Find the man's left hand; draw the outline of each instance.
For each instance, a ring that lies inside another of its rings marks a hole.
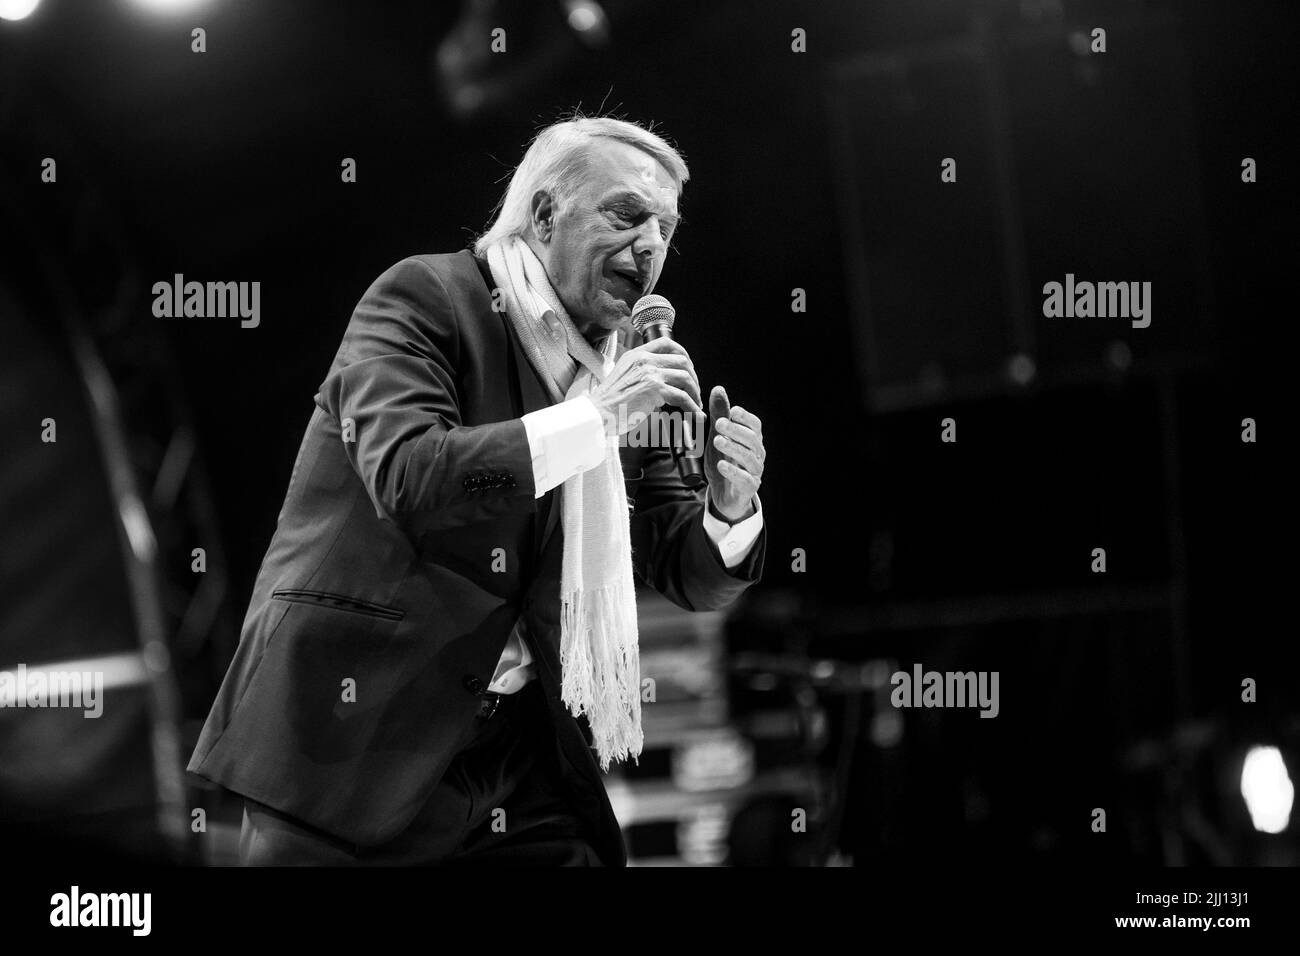
[[[704,455],[704,468],[708,483],[709,505],[717,516],[733,524],[754,514],[756,510],[755,498],[761,483],[765,460],[761,419],[739,406],[731,407],[725,388],[715,385],[709,397],[709,412],[713,425],[712,436]]]

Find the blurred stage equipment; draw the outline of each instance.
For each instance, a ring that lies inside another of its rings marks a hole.
[[[183,773],[185,749],[179,667],[196,676],[204,702],[211,697],[210,674],[193,672],[208,658],[228,658],[234,638],[224,594],[224,560],[181,383],[151,311],[133,252],[107,202],[84,171],[95,166],[44,104],[7,97],[0,101],[0,129],[7,138],[17,128],[84,172],[51,190],[0,156],[0,212],[6,222],[26,224],[0,238],[0,291],[6,348],[0,351],[3,432],[16,442],[0,460],[0,509],[6,544],[0,564],[0,670],[103,674],[102,717],[67,708],[0,708],[0,831],[120,856],[180,860],[192,850],[191,800]],[[207,549],[208,574],[192,574],[190,551],[197,541]],[[56,441],[42,441],[46,419],[53,419]]]
[[[515,103],[525,92],[539,88],[575,57],[605,48],[612,37],[607,5],[591,0],[567,0],[538,3],[527,0],[463,0],[459,19],[435,49],[432,60],[435,83],[444,106],[455,117],[468,120]],[[623,7],[637,4],[624,0]]]
[[[1121,761],[1126,779],[1121,799],[1129,838],[1141,844],[1140,855],[1167,866],[1300,866],[1300,832],[1290,823],[1295,791],[1286,763],[1300,752],[1300,717],[1254,716],[1238,720],[1230,713],[1219,713],[1209,719],[1179,722],[1169,732],[1140,738],[1122,752]],[[1266,734],[1262,729],[1264,724],[1274,725]]]
[[[824,741],[824,715],[798,713],[795,708],[774,709],[733,719],[728,714],[727,675],[723,642],[724,612],[685,612],[650,590],[638,593],[639,627],[645,745],[638,762],[613,767],[605,779],[610,799],[624,832],[631,865],[719,865],[734,861],[732,848],[752,846],[755,834],[768,853],[785,851],[765,841],[774,818],[789,845],[793,810],[802,810],[814,828],[824,816],[825,782],[806,757]],[[817,739],[805,744],[811,727]]]
[[[0,474],[6,545],[0,584],[0,670],[61,674],[102,675],[102,714],[95,718],[68,707],[0,709],[0,828],[28,827],[116,852],[180,857],[188,832],[179,732],[180,718],[155,572],[156,542],[129,459],[114,386],[84,332],[58,318],[61,295],[50,295],[40,314],[20,307],[17,295],[5,290],[6,342],[3,376],[10,389],[2,410],[6,435],[29,437],[12,446]],[[54,420],[56,442],[41,442],[42,422]],[[69,336],[60,343],[44,333],[63,327]]]
[[[890,675],[898,668],[895,660],[870,660],[860,664],[826,659],[813,659],[797,654],[740,653],[732,659],[731,675],[746,684],[752,701],[760,692],[773,700],[786,695],[796,703],[802,733],[803,756],[812,770],[810,777],[820,790],[816,815],[809,819],[808,839],[793,833],[788,811],[781,819],[771,819],[757,839],[751,839],[742,819],[733,828],[732,863],[756,865],[830,865],[853,860],[842,851],[842,830],[847,812],[850,786],[865,719],[870,743],[884,750],[901,742],[903,723],[890,703]],[[823,780],[817,760],[826,745],[828,708],[831,703],[839,703],[842,709],[832,777]],[[765,711],[750,712],[749,723],[762,724]]]
[[[1104,794],[1107,807],[1118,805],[1136,770],[1117,761],[1117,751],[1137,736],[1162,732],[1175,708],[1168,675],[1167,613],[1161,593],[1134,588],[1125,593],[1096,593],[1090,608],[1079,593],[881,602],[874,607],[824,609],[764,615],[767,637],[748,620],[736,628],[750,646],[773,646],[777,632],[784,632],[787,652],[743,651],[733,657],[738,675],[748,670],[751,687],[766,674],[769,693],[780,692],[786,681],[811,688],[830,718],[836,771],[819,851],[829,859],[836,850],[859,866],[900,863],[919,855],[992,852],[1088,864],[1099,850],[1087,827],[1077,827],[1075,802],[1043,799],[1043,793]],[[949,673],[999,672],[1002,694],[996,719],[983,720],[976,709],[894,708],[892,677],[899,671],[910,672],[919,661],[927,670]],[[1126,831],[1105,847],[1111,863],[1128,855],[1147,862],[1160,863],[1166,847],[1137,841]],[[1118,815],[1128,820],[1154,801],[1137,802]],[[733,714],[741,705],[733,691]],[[1158,819],[1148,832],[1160,832]]]

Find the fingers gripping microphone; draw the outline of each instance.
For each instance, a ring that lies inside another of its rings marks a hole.
[[[667,299],[657,294],[645,295],[637,301],[633,309],[631,319],[633,327],[647,342],[661,338],[673,339],[672,330],[675,320],[675,310]],[[684,485],[692,490],[702,487],[706,484],[701,457],[693,457],[687,454],[682,442],[671,441],[671,451]],[[677,410],[684,424],[690,420],[687,411]]]

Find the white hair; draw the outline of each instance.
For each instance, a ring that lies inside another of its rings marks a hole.
[[[635,123],[608,117],[580,117],[555,123],[545,128],[534,138],[512,175],[506,190],[495,211],[496,217],[486,232],[477,239],[473,247],[475,254],[482,256],[489,247],[508,237],[525,235],[530,222],[532,197],[539,191],[549,192],[558,203],[567,200],[577,189],[585,171],[591,145],[597,139],[610,139],[629,144],[653,157],[670,173],[680,191],[689,178],[687,166],[679,152],[662,137]]]

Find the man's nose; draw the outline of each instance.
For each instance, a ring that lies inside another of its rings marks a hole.
[[[639,265],[648,257],[651,266],[666,253],[666,244],[660,232],[660,224],[657,217],[651,216],[641,224],[632,248]]]

